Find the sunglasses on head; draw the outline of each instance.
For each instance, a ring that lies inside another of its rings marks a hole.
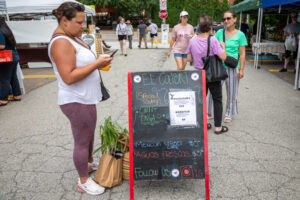
[[[223,18],[223,21],[227,21],[226,20],[228,21],[232,19],[232,17],[226,17],[228,18]]]

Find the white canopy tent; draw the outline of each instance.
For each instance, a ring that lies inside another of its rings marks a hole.
[[[8,16],[9,15],[23,14],[30,13],[32,14],[37,13],[35,14],[42,13],[48,13],[48,14],[52,13],[52,10],[59,7],[62,3],[67,2],[78,2],[74,0],[0,0],[0,5],[5,4],[2,2],[6,2]],[[85,12],[89,15],[95,15],[95,11],[94,9],[90,7],[85,5]]]

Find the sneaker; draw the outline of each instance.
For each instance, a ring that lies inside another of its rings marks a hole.
[[[287,72],[287,69],[283,68],[278,72]]]
[[[78,180],[77,191],[82,193],[86,193],[92,195],[99,195],[105,192],[105,188],[99,185],[90,177],[89,177],[87,181],[85,183],[81,183],[79,178]]]
[[[98,163],[96,163],[95,161],[91,163],[89,161],[88,164],[88,172],[90,173],[97,170],[98,168]]]
[[[141,48],[140,44],[139,46],[138,44],[138,48]]]

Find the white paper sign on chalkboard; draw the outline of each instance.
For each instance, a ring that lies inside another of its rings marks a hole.
[[[169,102],[170,118],[170,122],[171,126],[196,126],[197,124],[196,110],[195,95],[195,91],[178,91],[176,92],[169,92]]]

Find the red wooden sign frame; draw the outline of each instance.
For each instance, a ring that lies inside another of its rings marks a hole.
[[[207,107],[206,100],[206,74],[204,70],[202,70],[202,81],[203,101],[203,115],[204,135],[204,150],[205,178],[205,182],[206,200],[210,200],[209,179],[208,151],[208,147],[207,126],[207,112],[206,105]],[[129,147],[130,153],[130,200],[134,200],[134,181],[133,160],[133,139],[132,118],[132,79],[131,72],[129,72],[128,75],[128,105],[129,125],[129,135],[130,139],[129,142],[130,149]]]

